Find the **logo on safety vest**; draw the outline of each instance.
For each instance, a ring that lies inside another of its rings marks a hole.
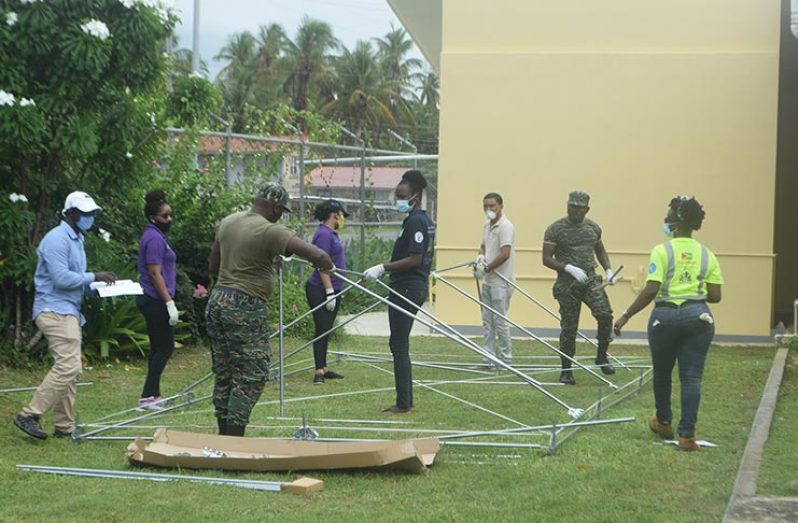
[[[692,261],[693,259],[693,254],[690,252],[682,252],[681,255],[681,260],[684,261]]]
[[[656,271],[656,264],[654,263],[650,263],[649,268],[649,273],[652,274]]]

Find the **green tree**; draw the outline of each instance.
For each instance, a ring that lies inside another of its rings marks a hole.
[[[368,42],[358,41],[353,52],[344,48],[342,56],[336,61],[338,84],[337,98],[322,107],[322,113],[330,115],[343,120],[348,127],[360,130],[369,129],[376,132],[383,128],[396,124],[396,119],[391,109],[392,95],[391,84],[382,74],[375,51]]]
[[[340,48],[340,43],[334,36],[329,24],[306,16],[299,27],[295,39],[287,41],[287,51],[285,59],[286,68],[289,73],[286,87],[292,98],[292,106],[298,111],[302,111],[309,107],[308,102],[313,81],[324,74],[331,66],[332,59],[329,53]]]
[[[7,254],[0,270],[0,332],[12,334],[14,344],[23,344],[30,316],[32,271],[35,249],[44,233],[56,223],[65,194],[77,188],[98,195],[99,203],[107,209],[101,222],[115,216],[111,199],[103,197],[109,186],[121,195],[147,177],[158,156],[164,137],[157,119],[162,111],[166,79],[165,43],[171,33],[176,19],[161,6],[151,1],[94,0],[90,1],[52,0],[45,2],[3,2],[0,28],[0,199],[10,198],[10,193],[25,195],[25,212],[13,212],[29,226],[12,228],[13,234],[4,228],[0,258]]]

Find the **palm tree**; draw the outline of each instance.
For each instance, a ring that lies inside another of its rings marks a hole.
[[[310,89],[313,81],[322,74],[324,70],[330,67],[331,59],[328,53],[338,49],[340,45],[335,37],[329,24],[305,16],[298,30],[295,39],[287,41],[286,65],[289,72],[289,77],[286,86],[292,95],[292,105],[297,110],[303,110],[307,108]]]
[[[257,80],[256,41],[252,34],[246,31],[241,33],[234,34],[229,38],[227,43],[213,59],[220,61],[226,60],[228,62],[217,76],[217,81],[224,99],[225,111],[233,121],[233,127],[238,133],[245,128],[244,116],[245,106],[254,102]]]
[[[213,59],[217,61],[226,61],[228,62],[219,73],[218,78],[224,78],[230,75],[235,75],[238,70],[244,68],[254,68],[256,57],[256,41],[252,34],[247,31],[240,33],[236,33],[229,37],[227,43]]]
[[[374,39],[377,45],[380,65],[387,80],[392,84],[394,91],[394,97],[398,99],[410,95],[410,86],[417,77],[417,72],[422,66],[422,61],[417,58],[406,58],[407,54],[413,49],[414,45],[403,28],[394,28],[383,37]]]
[[[433,72],[428,72],[422,76],[419,92],[420,91],[419,99],[422,104],[433,111],[437,111],[439,106],[440,94],[439,95],[440,83],[438,76]]]
[[[338,89],[335,100],[328,103],[322,108],[322,112],[344,120],[351,128],[361,130],[368,129],[377,133],[383,128],[396,124],[396,119],[391,107],[392,92],[391,85],[383,75],[377,59],[377,54],[368,42],[358,41],[353,52],[345,49],[336,62],[336,70],[338,77]]]

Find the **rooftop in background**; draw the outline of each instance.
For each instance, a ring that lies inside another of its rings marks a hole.
[[[360,187],[360,166],[346,166],[318,166],[310,174],[311,184],[314,188],[337,187]],[[400,182],[402,175],[411,167],[386,167],[375,166],[366,169],[366,187],[376,189],[392,189]]]

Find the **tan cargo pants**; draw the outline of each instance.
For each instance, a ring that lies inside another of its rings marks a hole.
[[[49,350],[55,361],[53,366],[35,392],[31,403],[20,412],[24,416],[40,416],[52,409],[54,427],[63,432],[72,432],[75,427],[75,413],[74,406],[76,395],[76,386],[82,369],[81,358],[81,330],[78,319],[74,316],[48,312],[43,312],[36,318],[35,323],[47,340]]]

